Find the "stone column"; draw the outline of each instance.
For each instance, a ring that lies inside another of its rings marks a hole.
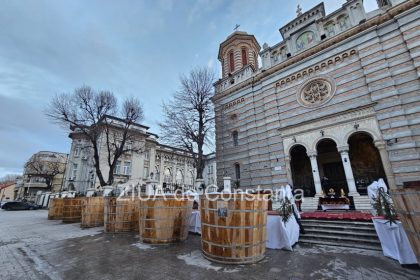
[[[392,167],[390,162],[388,153],[386,149],[386,145],[384,141],[374,141],[374,146],[378,149],[381,159],[385,174],[386,175],[390,190],[391,189],[397,189],[397,188],[393,171],[392,172]]]
[[[172,183],[174,184],[178,183],[176,181],[177,169],[177,165],[178,157],[174,156],[173,159],[173,168],[172,179]]]
[[[349,145],[345,146],[338,147],[338,150],[341,156],[342,161],[345,173],[347,183],[349,191],[348,195],[353,196],[360,196],[360,195],[357,191],[351,165],[350,160],[348,153],[349,147],[347,146]]]
[[[160,164],[160,172],[159,185],[161,186],[163,185],[164,175],[164,155],[165,154],[161,153]]]
[[[156,157],[156,151],[155,146],[152,146],[150,150],[149,157],[149,175],[148,173],[147,178],[149,178],[151,172],[155,173]]]
[[[154,195],[155,193],[155,189],[153,188],[156,188],[156,193],[158,190],[157,182],[156,180],[148,179],[146,182],[146,195]]]
[[[285,157],[284,161],[285,159],[286,173],[287,179],[289,184],[290,184],[294,185],[292,177],[292,174],[290,162],[291,160],[289,156],[285,156]]]
[[[322,189],[320,177],[318,168],[317,157],[317,153],[315,152],[310,152],[312,153],[307,153],[307,154],[310,159],[310,160],[312,171],[315,187],[316,193],[315,197],[320,196],[322,192]]]

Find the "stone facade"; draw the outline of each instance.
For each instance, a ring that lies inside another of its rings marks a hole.
[[[270,187],[293,182],[293,171],[291,167],[291,150],[298,145],[303,146],[309,159],[313,183],[317,194],[321,193],[321,179],[326,170],[321,170],[318,144],[325,139],[330,139],[335,143],[337,156],[341,162],[349,194],[357,195],[354,167],[349,157],[349,138],[358,133],[365,133],[370,137],[380,157],[387,181],[393,187],[402,186],[403,181],[420,180],[420,69],[420,8],[418,0],[402,1],[379,1],[380,9],[366,14],[361,0],[349,0],[338,10],[326,16],[323,3],[302,14],[279,30],[284,40],[271,47],[264,43],[261,53],[262,67],[254,70],[244,67],[232,76],[223,77],[215,83],[216,93],[213,99],[216,113],[216,139],[217,173],[220,185],[222,177],[227,176],[239,179],[241,187]],[[219,48],[224,49],[235,42],[236,31]],[[221,60],[223,69],[225,60]]]
[[[141,149],[141,152],[130,152],[120,157],[114,172],[114,184],[128,184],[144,186],[148,180],[155,180],[159,186],[175,184],[189,188],[194,186],[196,175],[192,156],[189,152],[158,143],[158,136],[152,133],[148,132],[149,127],[141,125],[134,125],[131,130],[136,133],[135,141],[127,145],[133,145]],[[86,139],[82,133],[73,130],[69,136],[72,140],[71,148],[66,173],[64,186],[66,190],[75,190],[84,194],[89,188],[95,188],[99,186],[99,180],[96,175],[94,164],[93,153],[90,142]],[[100,144],[100,162],[101,170],[105,180],[108,178],[109,167],[106,161],[106,154],[107,150],[103,133],[98,141]]]
[[[67,160],[67,155],[68,154],[48,151],[41,151],[32,155],[30,159],[26,162],[22,181],[18,185],[19,190],[17,195],[19,199],[26,199],[34,202],[34,200],[38,191],[45,192],[45,191],[54,192],[60,191],[63,185],[64,179],[64,172],[66,168]],[[53,176],[51,183],[51,189],[48,189],[46,182],[46,177]]]
[[[211,154],[206,155],[205,164],[205,166],[203,170],[203,175],[204,183],[206,186],[213,185],[217,185],[217,171],[216,158],[215,153],[211,153]]]

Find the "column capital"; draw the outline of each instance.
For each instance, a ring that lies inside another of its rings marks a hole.
[[[349,145],[341,145],[343,146],[338,146],[337,149],[339,153],[348,153],[349,149]]]
[[[317,157],[317,152],[315,151],[316,152],[311,151],[309,152],[307,152],[308,157],[312,158],[316,157],[315,158]]]
[[[385,141],[381,140],[376,140],[374,141],[374,145],[377,149],[382,150],[380,149],[385,149],[386,145]]]

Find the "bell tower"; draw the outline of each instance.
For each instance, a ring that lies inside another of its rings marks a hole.
[[[222,78],[226,77],[233,73],[238,71],[249,65],[252,65],[254,71],[258,69],[258,54],[261,47],[258,43],[254,35],[250,35],[245,32],[240,31],[236,31],[229,36],[228,36],[226,40],[220,44],[218,58],[221,63],[222,67]]]

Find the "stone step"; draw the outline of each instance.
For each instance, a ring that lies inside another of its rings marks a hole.
[[[350,226],[330,225],[324,225],[321,229],[318,225],[310,223],[302,223],[305,229],[318,229],[323,230],[338,231],[343,232],[341,231],[359,232],[374,233],[376,236],[376,232],[374,228],[375,227],[367,227],[359,226],[361,227],[354,226]]]
[[[332,225],[339,225],[343,226],[345,225],[352,226],[362,226],[373,227],[373,222],[369,221],[361,221],[341,220],[331,220],[313,219],[301,219],[302,224],[311,223],[313,223],[323,225],[327,224]]]
[[[377,239],[363,238],[358,236],[354,236],[336,235],[317,234],[315,233],[306,233],[301,235],[301,240],[303,242],[302,240],[310,240],[317,241],[315,240],[323,241],[334,242],[338,245],[340,245],[343,243],[357,243],[373,245],[379,245],[380,247],[380,241]]]
[[[300,238],[299,242],[309,244],[320,245],[324,245],[340,247],[348,247],[362,249],[369,250],[380,251],[382,250],[381,246],[364,244],[354,243],[350,243],[338,244],[335,242],[322,241],[316,240],[317,241],[310,240],[308,239],[307,241],[304,237]]]
[[[322,235],[328,237],[333,236],[331,237],[338,236],[348,236],[353,237],[351,236],[363,238],[363,240],[368,239],[375,240],[379,240],[375,231],[370,231],[368,232],[362,231],[334,230],[326,229],[314,228],[304,226],[305,234],[311,234]]]

